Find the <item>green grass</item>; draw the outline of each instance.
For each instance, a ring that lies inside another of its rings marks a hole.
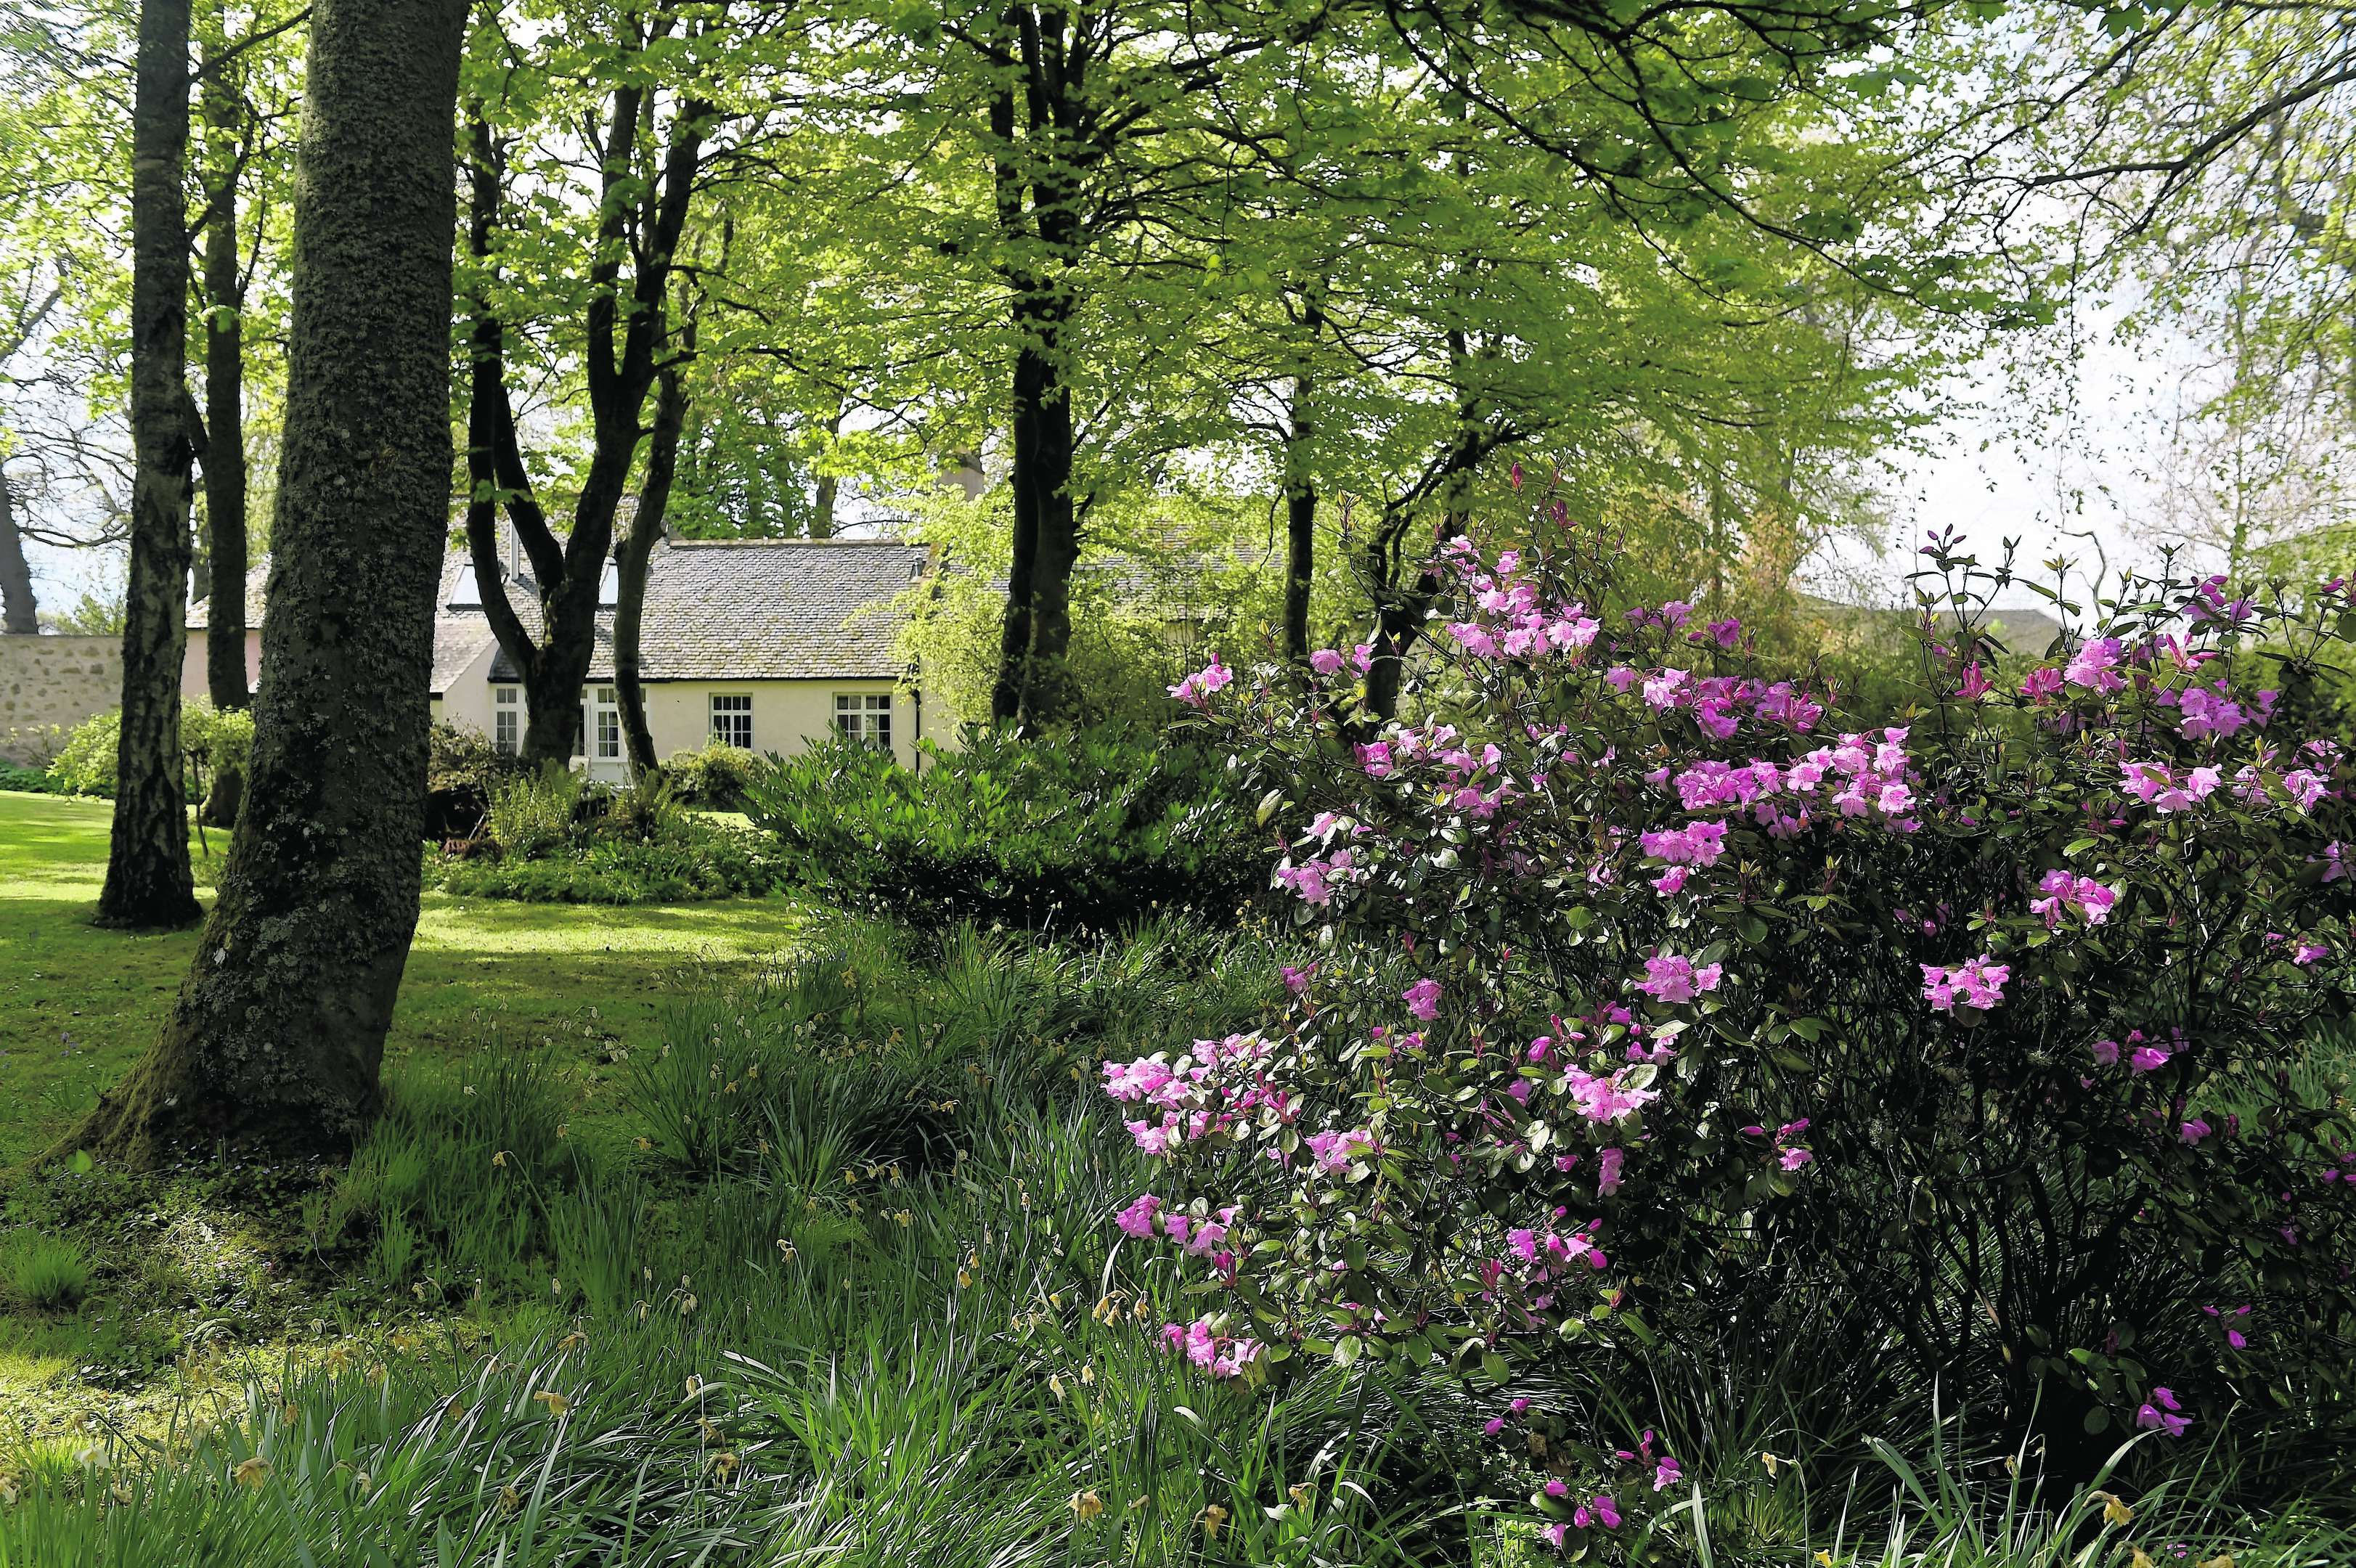
[[[388,1041],[388,1054],[441,1057],[494,1029],[521,1040],[560,1042],[583,1072],[576,1084],[585,1117],[608,1105],[615,1075],[597,1064],[611,1047],[649,1040],[660,998],[700,976],[755,968],[792,938],[802,915],[787,900],[746,900],[638,908],[519,903],[427,893]],[[40,1150],[126,1069],[154,1036],[196,953],[197,933],[124,934],[89,924],[104,878],[111,803],[0,792],[0,1166],[15,1165]],[[207,831],[214,853],[226,852],[227,834]],[[192,834],[202,884],[211,871]]]

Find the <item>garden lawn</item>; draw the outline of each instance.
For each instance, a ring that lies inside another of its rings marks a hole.
[[[615,1044],[650,1039],[659,999],[693,976],[760,967],[798,929],[798,906],[781,898],[632,908],[509,902],[426,893],[387,1046],[389,1054],[445,1055],[493,1030],[530,1040],[566,1040],[586,1118],[603,1110],[614,1075],[602,1060]],[[89,924],[104,876],[112,803],[0,791],[0,1167],[20,1164],[65,1130],[152,1040],[196,953],[198,931],[126,935]],[[192,834],[202,902],[215,865]],[[228,834],[211,829],[203,836],[216,858],[226,853]]]

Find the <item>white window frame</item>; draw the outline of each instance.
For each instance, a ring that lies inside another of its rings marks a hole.
[[[835,693],[833,705],[836,733],[841,738],[890,752],[893,749],[893,699],[891,693]]]
[[[623,756],[623,748],[617,688],[610,686],[593,687],[595,749],[594,759],[598,761],[616,761]]]
[[[495,685],[492,689],[493,704],[493,741],[497,749],[510,755],[519,753],[524,723],[524,709],[520,687],[512,685]]]
[[[749,751],[754,747],[753,695],[748,692],[712,692],[708,699],[708,737],[711,741],[727,744]]]

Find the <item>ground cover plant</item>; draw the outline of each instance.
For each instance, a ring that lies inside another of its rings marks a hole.
[[[745,787],[747,816],[777,839],[794,881],[830,900],[927,926],[969,920],[1066,930],[1118,924],[1167,909],[1227,912],[1263,891],[1268,861],[1255,827],[1231,800],[1224,756],[1126,730],[1078,731],[1040,744],[1013,731],[970,729],[957,753],[923,746],[917,768],[904,771],[885,752],[844,742],[810,747],[792,759],[778,759]]]
[[[1565,1551],[1621,1552],[1676,1509],[1686,1456],[1636,1435],[1660,1427],[1644,1355],[1730,1323],[1772,1339],[1804,1332],[1816,1352],[1882,1380],[1865,1406],[1932,1384],[1974,1418],[1966,1441],[2033,1451],[2058,1484],[2088,1484],[2115,1462],[2147,1480],[2212,1436],[2308,1455],[2347,1452],[2356,1128],[2338,1030],[2351,1010],[2344,755],[2337,741],[2268,721],[2282,692],[2221,677],[2226,655],[2265,645],[2292,688],[2349,624],[2340,586],[2256,604],[2207,582],[2131,581],[2086,637],[2005,692],[1925,617],[1927,688],[1909,724],[1846,733],[1834,694],[1751,672],[1738,622],[1689,625],[1687,605],[1612,605],[1612,541],[1559,530],[1547,548],[1485,560],[1463,539],[1438,563],[1442,638],[1416,721],[1335,732],[1372,650],[1317,653],[1308,690],[1211,666],[1178,688],[1250,769],[1295,848],[1277,875],[1316,955],[1290,972],[1286,1025],[1107,1066],[1107,1088],[1159,1170],[1121,1211],[1119,1227],[1205,1287],[1189,1351],[1237,1377],[1299,1355],[1451,1369],[1490,1394],[1494,1437],[1529,1456],[1532,1515]],[[1985,603],[1976,563],[1933,540],[1934,604]],[[1515,1396],[1521,1373],[1552,1369],[1566,1381],[1560,1397]]]
[[[689,810],[659,779],[636,788],[606,789],[557,764],[494,784],[478,828],[425,852],[426,885],[446,893],[525,901],[618,904],[667,903],[765,895],[784,885],[786,869],[766,840],[712,813]]]

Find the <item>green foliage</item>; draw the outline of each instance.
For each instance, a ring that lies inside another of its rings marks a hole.
[[[501,750],[478,730],[460,728],[445,720],[434,722],[430,729],[426,785],[428,803],[427,837],[435,838],[467,837],[480,831],[496,792],[524,775],[527,770],[517,755]]]
[[[48,776],[62,793],[112,795],[114,787],[121,720],[120,709],[110,709],[89,718],[71,731],[65,743],[48,768]]]
[[[9,762],[0,761],[0,789],[37,794],[69,793],[44,769],[24,767]]]
[[[527,859],[572,845],[575,823],[589,786],[586,773],[573,772],[560,763],[550,762],[539,771],[502,785],[493,794],[485,825],[488,836],[505,856]]]
[[[765,895],[783,884],[784,869],[764,838],[740,828],[686,811],[660,781],[637,789],[608,791],[592,786],[584,776],[551,763],[539,773],[496,786],[485,821],[490,853],[476,854],[465,844],[447,853],[428,847],[424,859],[426,884],[450,893],[540,902],[640,904]]]
[[[81,1244],[72,1237],[19,1229],[0,1250],[0,1265],[16,1299],[34,1307],[48,1309],[69,1308],[78,1305],[90,1288],[89,1260]]]
[[[966,731],[961,752],[926,746],[919,771],[903,770],[880,752],[838,741],[779,762],[752,790],[747,815],[779,842],[791,878],[850,906],[933,927],[970,919],[1060,929],[1101,928],[1163,909],[1223,913],[1257,895],[1267,866],[1248,818],[1232,800],[1222,759],[1205,750],[1108,730],[1033,740],[979,726]]]
[[[681,805],[713,810],[740,810],[751,785],[766,767],[756,753],[714,740],[699,751],[678,751],[662,767],[663,777],[671,799]]]

